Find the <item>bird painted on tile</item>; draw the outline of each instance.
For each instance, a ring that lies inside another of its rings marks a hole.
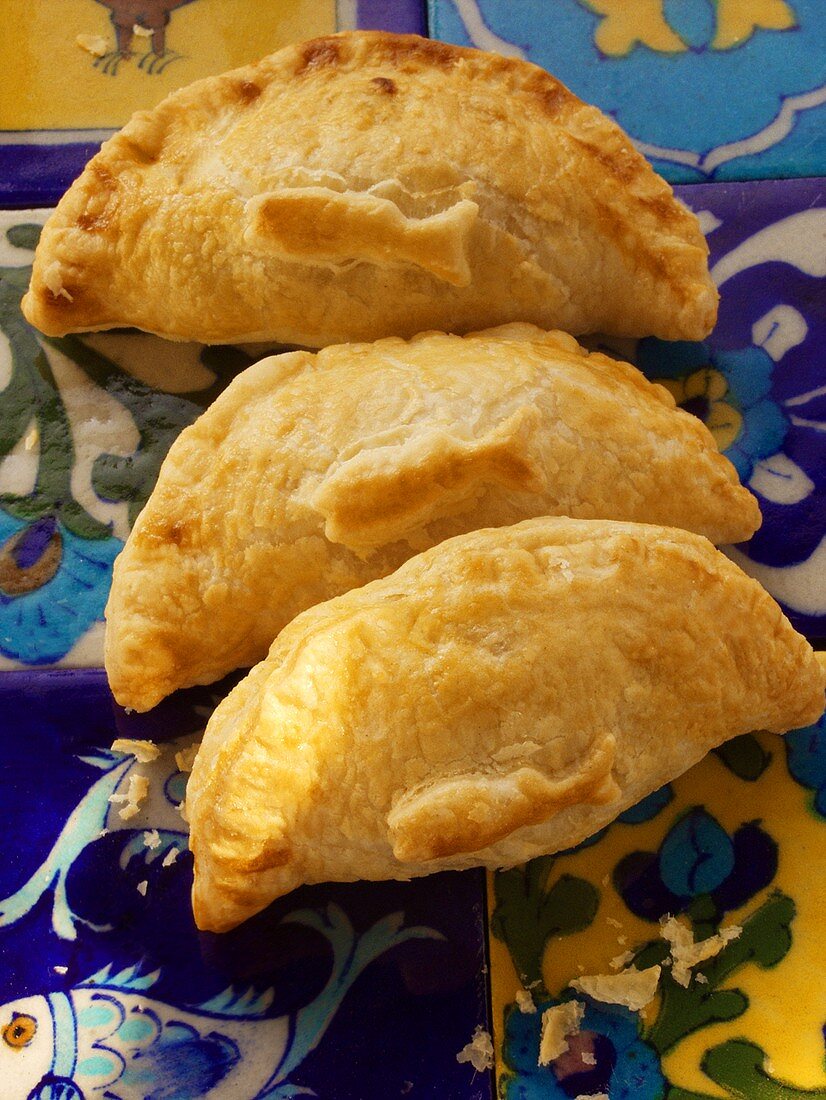
[[[166,28],[170,21],[171,12],[190,3],[194,0],[96,0],[110,10],[110,19],[115,29],[117,44],[117,52],[124,58],[131,56],[131,48],[136,26],[150,32],[152,53],[162,57],[166,51]]]
[[[182,1006],[151,995],[161,971],[143,974],[139,965],[115,972],[110,964],[68,989],[19,998],[0,1007],[0,1078],[14,1081],[17,1096],[38,1100],[90,1100],[94,1097],[141,1100],[151,1097],[184,1100],[230,1096],[252,1100],[285,1100],[310,1090],[288,1083],[290,1075],[318,1045],[352,984],[375,959],[402,942],[417,938],[442,938],[430,928],[402,927],[402,913],[385,916],[362,934],[356,934],[344,911],[331,903],[324,911],[302,910],[289,914],[282,923],[304,925],[323,935],[332,950],[332,969],[326,984],[311,1003],[289,1015],[269,1016],[273,990],[240,992],[231,987],[197,1006]]]

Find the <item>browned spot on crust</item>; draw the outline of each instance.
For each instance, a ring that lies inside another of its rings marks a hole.
[[[95,175],[100,185],[110,191],[115,189],[117,185],[116,179],[108,169],[96,159],[91,162],[89,167],[91,172]]]
[[[573,137],[581,149],[605,168],[608,172],[622,183],[627,184],[646,172],[646,163],[638,153],[628,146],[621,146],[613,150],[606,150],[591,142]]]
[[[340,44],[334,37],[322,37],[310,41],[304,45],[301,56],[302,60],[297,72],[300,73],[309,69],[316,69],[337,64],[340,56]]]
[[[371,80],[371,84],[375,86],[377,90],[391,96],[395,94],[398,88],[392,79],[385,77],[376,77]]]
[[[259,97],[261,93],[261,87],[253,81],[243,80],[236,88],[239,98],[243,103],[248,104],[252,102]]]
[[[243,863],[244,869],[249,872],[260,872],[280,867],[289,863],[291,856],[291,850],[287,841],[283,839],[266,840],[260,847],[258,853],[247,858]]]
[[[171,524],[162,519],[153,519],[147,523],[136,537],[136,541],[140,543],[147,543],[157,546],[157,544],[169,544],[184,548],[192,543],[192,533],[190,525],[184,520],[175,520]]]
[[[146,165],[155,163],[157,159],[157,154],[134,141],[128,138],[122,137],[123,144],[136,163]]]
[[[544,112],[553,117],[557,116],[563,108],[570,104],[573,98],[565,86],[549,78],[547,81],[543,81],[535,88],[534,92]]]
[[[644,198],[640,200],[660,222],[666,225],[676,226],[686,224],[691,220],[691,216],[675,201],[672,195],[665,193],[648,198]]]
[[[168,530],[167,537],[168,541],[178,546],[182,545],[186,536],[186,524],[182,521],[175,521]]]
[[[383,51],[396,65],[408,61],[423,61],[442,68],[449,68],[455,65],[464,52],[449,44],[412,35],[388,35],[383,41]]]
[[[100,230],[104,229],[109,225],[110,219],[106,213],[94,214],[87,212],[83,212],[77,218],[76,224],[79,228],[86,231]]]

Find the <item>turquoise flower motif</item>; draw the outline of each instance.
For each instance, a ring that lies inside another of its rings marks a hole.
[[[781,448],[789,428],[788,416],[771,397],[774,362],[762,347],[752,347],[730,351],[713,350],[707,343],[663,342],[653,337],[641,341],[638,348],[638,364],[646,376],[669,389],[679,406],[702,419],[714,436],[720,449],[732,463],[744,483],[750,479],[757,462],[774,454]]]
[[[514,1005],[506,1011],[503,1058],[510,1072],[503,1081],[502,1094],[505,1100],[572,1100],[578,1096],[605,1093],[613,1100],[663,1100],[666,1084],[656,1050],[640,1037],[638,1017],[619,1006],[597,1004],[583,997],[586,1006],[579,1032],[568,1039],[568,1050],[545,1066],[538,1065],[542,1017],[544,1011],[560,1001],[546,1000],[538,1003],[536,1013],[525,1014]]]
[[[114,537],[97,540],[79,538],[50,515],[28,522],[16,519],[0,510],[0,654],[29,665],[50,664],[63,658],[94,622],[102,617],[109,589],[112,563],[122,547],[122,541]]]
[[[657,852],[635,850],[624,856],[612,871],[614,886],[631,912],[644,920],[655,922],[667,914],[700,913],[718,920],[727,912],[740,907],[766,887],[776,875],[778,862],[777,843],[755,822],[744,823],[730,835],[717,820],[702,807],[694,807],[678,818],[666,834]]]
[[[821,818],[826,818],[826,715],[818,723],[789,733],[784,739],[786,747],[789,772],[800,785],[814,791],[813,808]]]

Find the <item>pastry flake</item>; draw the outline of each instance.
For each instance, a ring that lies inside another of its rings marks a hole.
[[[702,537],[675,529],[618,522],[543,518],[455,537],[413,558],[391,575],[311,609],[284,628],[267,655],[213,713],[190,778],[187,794],[195,861],[194,910],[200,928],[226,930],[303,883],[402,878],[469,866],[505,867],[575,845],[726,740],[755,728],[781,732],[811,723],[823,712],[825,676],[807,641],[797,634],[765,591]]]
[[[440,329],[462,332],[516,320],[572,331],[694,340],[707,336],[715,321],[718,297],[707,268],[708,249],[697,222],[611,119],[578,99],[549,73],[527,62],[420,38],[377,32],[350,32],[290,46],[254,64],[177,90],[153,110],[140,112],[96,154],[62,200],[43,230],[23,311],[30,322],[51,336],[130,325],[173,339],[217,343],[272,340],[311,347]]]
[[[758,506],[700,421],[675,407],[673,398],[631,366],[582,349],[571,336],[515,324],[465,337],[428,333],[407,342],[392,337],[369,345],[335,345],[317,354],[294,352],[264,360],[245,371],[172,446],[150,498],[116,563],[107,613],[106,665],[114,694],[121,704],[143,711],[179,687],[212,682],[235,668],[262,660],[278,631],[305,608],[389,573],[414,553],[461,532],[551,514],[656,522],[693,529],[719,543],[747,539],[761,522]],[[545,780],[527,774],[515,781],[535,796]],[[422,812],[413,801],[399,810],[399,823]],[[569,796],[546,789],[548,801]]]

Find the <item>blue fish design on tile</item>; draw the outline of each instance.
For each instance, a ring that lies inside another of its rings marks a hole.
[[[172,1004],[151,995],[161,970],[143,974],[139,965],[113,973],[111,963],[69,990],[25,997],[0,1006],[0,1075],[6,1060],[27,1100],[193,1100],[197,1097],[255,1100],[284,1100],[310,1091],[288,1081],[291,1074],[318,1045],[352,984],[374,960],[399,944],[412,939],[442,939],[440,933],[426,927],[403,927],[403,914],[397,912],[380,919],[362,934],[356,934],[345,912],[332,903],[323,910],[298,910],[287,915],[281,923],[302,925],[323,935],[332,950],[332,968],[327,982],[312,1002],[290,1015],[269,1016],[273,990],[240,992],[231,987],[196,1007]]]
[[[178,768],[175,758],[178,753],[190,748],[200,735],[190,735],[157,747],[162,751],[157,760],[141,764],[134,754],[103,749],[77,759],[104,772],[88,789],[69,816],[45,859],[20,888],[8,897],[0,899],[0,929],[24,918],[47,892],[53,891],[52,929],[62,940],[76,940],[78,925],[86,925],[97,931],[105,930],[105,926],[95,925],[73,911],[67,898],[66,881],[72,867],[87,848],[108,833],[124,833],[124,843],[119,862],[123,871],[133,859],[140,859],[148,866],[176,859],[178,853],[187,849],[187,827],[178,809],[185,795],[186,775]],[[145,775],[149,788],[146,802],[131,819],[122,817],[133,779]]]

